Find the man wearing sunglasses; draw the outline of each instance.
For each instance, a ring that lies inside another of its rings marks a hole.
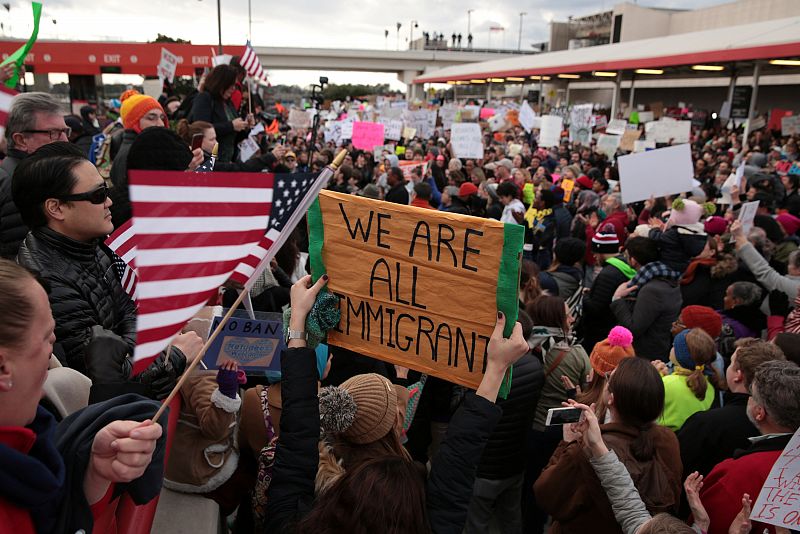
[[[95,400],[128,392],[135,392],[158,398],[166,396],[185,367],[186,356],[194,357],[203,344],[197,335],[181,335],[176,338],[169,358],[161,357],[135,381],[130,380],[130,357],[135,346],[136,330],[136,306],[121,287],[109,250],[101,242],[113,229],[110,208],[112,204],[104,179],[76,146],[64,141],[44,146],[20,163],[12,182],[12,195],[24,221],[31,229],[20,247],[17,262],[36,272],[50,285],[49,299],[56,324],[55,332],[57,344],[63,352],[55,351],[62,363],[87,375],[93,381],[92,394]]]
[[[20,243],[28,232],[11,197],[11,181],[18,163],[43,145],[57,141],[67,141],[71,132],[65,123],[60,103],[50,94],[38,92],[20,94],[15,97],[11,106],[6,127],[6,138],[8,146],[8,154],[0,166],[0,256],[11,259],[15,259]]]

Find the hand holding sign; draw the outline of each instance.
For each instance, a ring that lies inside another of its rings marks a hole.
[[[475,394],[483,397],[491,402],[495,402],[507,370],[529,350],[528,344],[522,333],[522,327],[519,322],[515,323],[512,334],[509,338],[504,338],[503,335],[506,324],[506,318],[504,314],[498,311],[497,320],[495,327],[488,344],[488,362],[486,371]]]

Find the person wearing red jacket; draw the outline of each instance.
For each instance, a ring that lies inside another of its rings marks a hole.
[[[741,509],[743,494],[747,494],[753,499],[757,498],[767,478],[772,467],[791,438],[800,426],[800,367],[788,361],[770,361],[762,364],[757,368],[750,390],[751,396],[748,402],[747,415],[762,435],[750,439],[751,444],[748,450],[735,452],[734,457],[718,464],[704,480],[700,498],[709,515],[710,523],[708,534],[726,534],[731,524]],[[753,532],[774,532],[775,527],[753,521]],[[756,513],[763,513],[763,517],[768,518],[771,511],[767,509]]]

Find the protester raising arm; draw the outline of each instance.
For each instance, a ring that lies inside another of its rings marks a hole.
[[[789,276],[783,276],[774,270],[764,258],[748,240],[742,228],[741,222],[737,220],[732,223],[730,230],[735,240],[735,244],[738,256],[756,278],[757,282],[764,286],[767,291],[780,290],[786,295],[790,302],[794,302],[800,288],[800,269],[796,266],[800,258],[800,253],[795,252],[790,255],[788,268]]]

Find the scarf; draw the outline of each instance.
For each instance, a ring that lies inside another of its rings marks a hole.
[[[553,210],[549,208],[548,209],[538,210],[532,207],[527,210],[524,217],[527,222],[529,227],[536,233],[542,232],[545,230],[545,226],[544,222],[546,218],[552,215]]]
[[[693,260],[689,265],[680,281],[680,285],[687,285],[692,283],[693,281],[698,267],[703,266],[713,267],[718,261],[714,258],[702,258]]]
[[[65,464],[55,445],[54,437],[55,421],[51,414],[42,407],[38,407],[36,418],[27,428],[35,434],[35,441],[27,454],[0,443],[0,495],[17,507],[28,510],[38,533],[46,533],[54,530],[65,483]],[[15,429],[8,429],[10,433]]]
[[[655,278],[661,278],[671,280],[679,280],[682,274],[671,269],[667,265],[660,261],[656,261],[647,264],[639,270],[634,278],[628,283],[628,287],[638,286],[639,289]],[[638,289],[637,291],[633,293],[638,293]]]
[[[551,349],[555,348],[570,349],[570,336],[566,335],[562,328],[552,327],[535,326],[532,331],[531,335],[528,339],[528,344],[531,350],[539,348],[545,356]]]

